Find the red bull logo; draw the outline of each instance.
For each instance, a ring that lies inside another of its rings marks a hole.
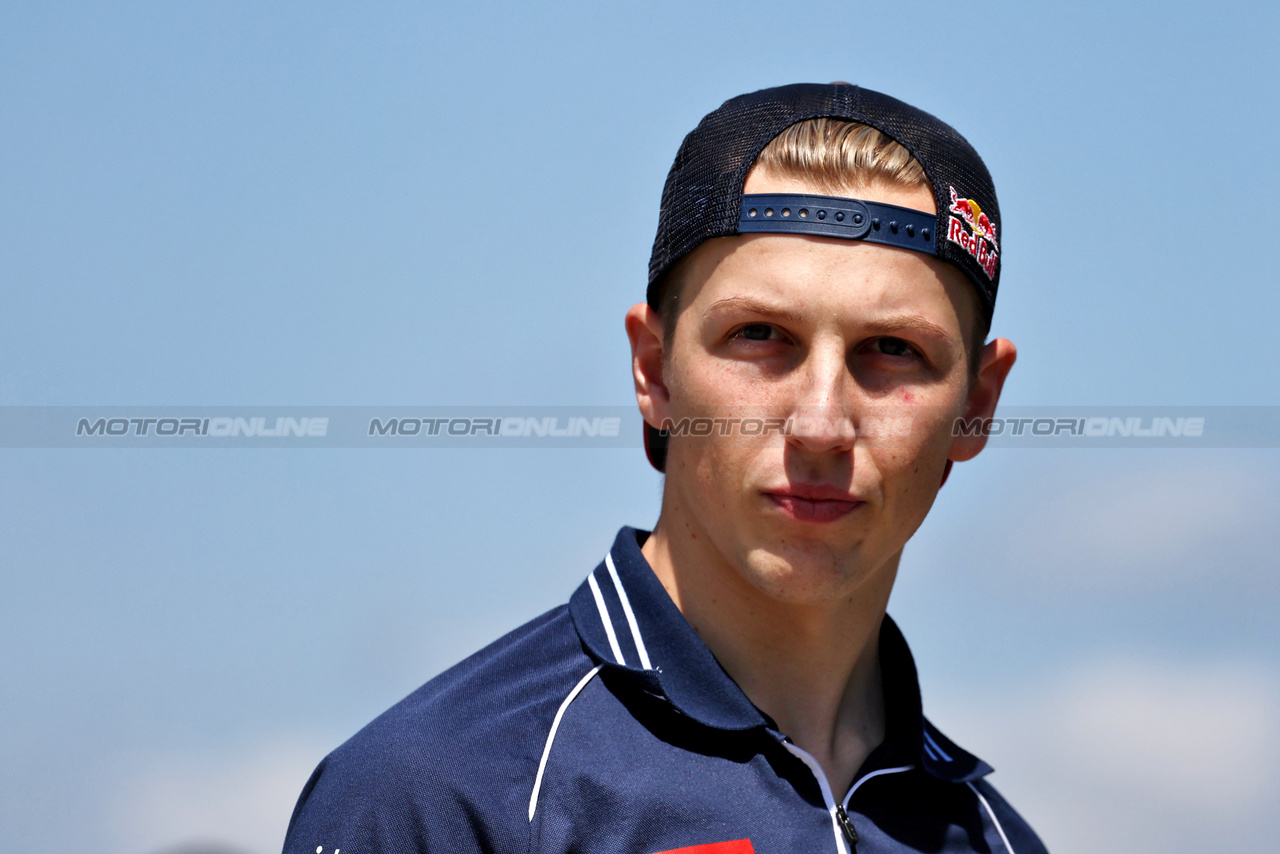
[[[953,187],[950,187],[951,203],[950,211],[959,214],[972,230],[986,238],[994,245],[998,245],[996,231],[994,226],[975,200],[966,198],[960,198]]]
[[[995,226],[977,202],[970,198],[960,198],[954,187],[950,187],[951,200],[949,224],[947,239],[960,246],[977,261],[989,278],[993,280],[998,260],[998,240]]]

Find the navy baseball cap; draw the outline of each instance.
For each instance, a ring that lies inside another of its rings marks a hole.
[[[762,90],[730,99],[703,119],[681,144],[663,190],[658,228],[650,260],[647,302],[660,309],[665,274],[707,239],[749,233],[810,234],[889,245],[932,255],[960,270],[975,287],[988,320],[994,307],[1000,275],[999,208],[993,181],[978,153],[957,131],[932,115],[889,96],[846,83],[796,84]],[[902,145],[922,166],[935,197],[937,214],[850,198],[799,194],[743,194],[745,180],[759,153],[777,136],[795,123],[818,118],[831,118],[869,125]],[[644,448],[652,464],[661,472],[665,466],[667,436],[646,423]]]

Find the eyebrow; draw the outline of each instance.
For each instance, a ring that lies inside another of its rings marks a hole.
[[[869,330],[883,334],[906,331],[916,331],[939,338],[945,341],[952,342],[956,341],[956,337],[950,332],[942,327],[922,317],[915,315],[898,315],[871,321],[865,325]]]
[[[953,343],[959,340],[952,333],[935,323],[917,315],[903,314],[873,320],[865,324],[865,328],[872,333],[887,335],[908,331],[917,331]],[[724,311],[745,311],[775,319],[795,322],[801,319],[799,315],[787,308],[748,296],[731,296],[713,302],[707,309],[707,315]]]
[[[732,296],[717,300],[708,307],[706,313],[711,314],[726,311],[745,311],[781,320],[795,322],[801,319],[799,315],[787,308],[747,296]]]

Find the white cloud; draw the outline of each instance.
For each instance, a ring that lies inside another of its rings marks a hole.
[[[943,729],[999,768],[992,780],[1043,835],[1054,854],[1123,852],[1135,854],[1214,850],[1257,850],[1257,845],[1280,832],[1275,806],[1280,800],[1280,693],[1275,675],[1256,667],[1237,665],[1187,665],[1119,658],[1097,662],[1010,697],[984,697],[979,708],[971,698],[944,694],[929,703]]]
[[[318,740],[293,736],[232,751],[167,752],[133,761],[134,772],[123,782],[112,806],[110,820],[116,850],[124,853],[153,852],[196,841],[214,842],[252,854],[274,854],[281,849],[288,820],[295,802],[311,771],[327,750]]]
[[[1060,492],[1040,495],[1024,503],[1019,522],[1007,533],[1006,563],[1010,566],[1037,568],[1045,578],[1060,584],[1098,588],[1169,586],[1223,570],[1219,559],[1252,542],[1261,540],[1276,509],[1275,486],[1270,478],[1232,463],[1164,460],[1161,466],[1142,469],[1080,471],[1086,479]]]

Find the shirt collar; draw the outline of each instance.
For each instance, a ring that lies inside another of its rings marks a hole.
[[[886,614],[882,623],[879,639],[882,685],[885,699],[886,723],[885,746],[895,754],[891,764],[897,764],[897,757],[920,766],[935,777],[956,782],[966,782],[989,774],[994,770],[987,763],[955,744],[924,717],[916,667],[907,642],[893,619]]]
[[[756,708],[723,669],[676,606],[641,553],[640,545],[649,534],[625,526],[619,533],[611,550],[572,596],[569,607],[580,636],[594,658],[610,669],[628,672],[662,695],[682,712],[708,726],[726,730],[744,730],[768,725],[768,719]]]
[[[640,548],[648,533],[624,526],[607,555],[571,597],[569,609],[582,642],[593,657],[611,671],[639,682],[648,691],[662,696],[684,714],[710,727],[732,731],[774,727],[768,716],[756,708],[722,667],[676,606],[648,564]],[[880,634],[880,652],[887,721],[886,741],[876,752],[886,761],[915,763],[936,777],[957,781],[972,780],[991,772],[990,766],[953,743],[923,717],[916,670],[909,648],[895,623],[886,614]]]

